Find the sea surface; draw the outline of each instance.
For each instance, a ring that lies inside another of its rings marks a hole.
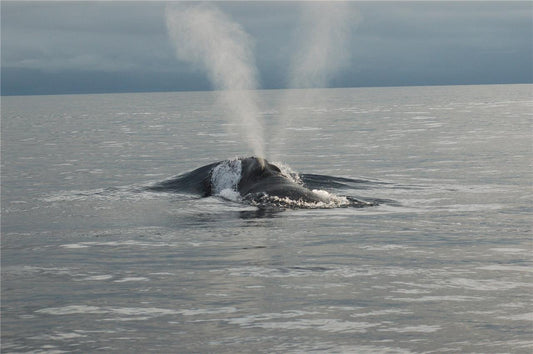
[[[2,97],[1,148],[1,353],[311,353],[531,353],[533,349],[533,250],[532,231],[533,85],[495,85],[465,86],[258,91],[266,158],[296,172],[341,177],[364,182],[326,190],[333,194],[380,200],[379,205],[357,208],[352,207],[263,209],[233,199],[151,191],[146,187],[207,164],[252,153],[226,109],[218,103],[216,92],[158,93]]]

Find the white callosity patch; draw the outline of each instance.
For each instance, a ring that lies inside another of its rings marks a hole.
[[[237,189],[239,183],[242,175],[242,165],[241,160],[237,159],[223,161],[215,167],[214,167],[211,173],[211,178],[212,194],[231,200],[238,201],[241,197]]]

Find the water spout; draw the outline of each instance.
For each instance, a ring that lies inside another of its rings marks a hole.
[[[218,91],[218,98],[221,104],[228,108],[226,116],[227,120],[240,128],[240,133],[254,154],[264,156],[263,128],[259,120],[260,113],[258,108],[254,90],[258,89],[257,80],[257,73],[253,51],[253,41],[240,25],[234,22],[226,15],[213,5],[202,4],[193,6],[174,4],[166,7],[166,21],[168,32],[176,51],[177,58],[190,63],[205,71],[213,86]]]

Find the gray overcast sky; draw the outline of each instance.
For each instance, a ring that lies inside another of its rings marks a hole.
[[[212,89],[204,71],[193,65],[177,60],[165,23],[165,2],[17,2],[1,1],[1,89],[3,95],[155,91],[202,90]],[[349,63],[328,80],[329,87],[469,84],[514,83],[533,83],[533,2],[428,2],[350,2],[358,13],[357,25],[352,27],[344,50],[349,54]],[[297,46],[300,12],[307,4],[299,2],[216,2],[215,6],[240,25],[256,41],[254,50],[261,88],[283,88],[288,86],[290,64]]]

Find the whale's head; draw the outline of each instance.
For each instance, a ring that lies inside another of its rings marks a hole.
[[[239,191],[243,197],[254,199],[255,198],[262,198],[266,195],[271,197],[286,198],[296,201],[315,202],[324,202],[323,198],[314,193],[303,186],[295,182],[282,173],[280,168],[264,159],[259,157],[241,158],[241,168],[242,166],[241,178],[238,187]]]
[[[244,180],[248,182],[251,181],[255,181],[269,177],[274,176],[281,176],[282,174],[280,169],[276,165],[269,163],[266,159],[259,157],[248,157],[241,159],[242,172],[241,175],[241,181]]]

